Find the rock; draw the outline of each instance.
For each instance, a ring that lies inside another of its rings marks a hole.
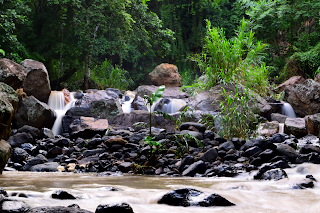
[[[281,143],[285,141],[287,137],[287,135],[280,133],[278,133],[274,135],[270,138],[270,141],[273,143]]]
[[[133,213],[133,210],[129,204],[125,203],[122,203],[118,204],[110,204],[104,205],[100,204],[96,209],[95,213]]]
[[[21,164],[23,161],[27,161],[27,160],[30,155],[29,156],[28,152],[21,148],[15,147],[17,148],[14,148],[12,153],[11,160],[12,162],[19,163]]]
[[[55,206],[53,207],[46,206],[42,207],[36,207],[31,209],[28,213],[93,213],[90,211],[85,210],[81,209],[78,209],[73,207]]]
[[[148,109],[145,103],[143,98],[139,96],[136,95],[134,99],[131,104],[131,108],[133,108],[135,110],[141,110],[148,111]]]
[[[192,126],[196,128],[200,132],[204,133],[206,130],[206,128],[204,124],[193,122],[184,122],[186,123],[182,123],[179,128],[181,132],[183,130],[188,130],[190,126]]]
[[[182,172],[183,177],[184,176],[188,176],[193,177],[196,173],[203,174],[205,172],[206,168],[206,167],[205,163],[201,160],[200,160],[196,162],[195,162],[188,167],[187,169]]]
[[[187,165],[190,165],[194,163],[194,157],[190,155],[186,156],[181,162],[181,163],[178,168],[181,173]]]
[[[320,148],[319,146],[315,146],[311,144],[307,144],[303,146],[302,146],[299,151],[299,154],[308,154],[314,152],[320,154]]]
[[[305,122],[307,131],[307,135],[308,134],[316,135],[314,136],[320,137],[320,113],[316,113],[318,114],[310,115],[309,115],[305,117]]]
[[[285,87],[290,86],[292,86],[296,84],[299,84],[305,81],[305,79],[301,76],[294,76],[290,78],[283,83],[278,86],[277,85],[276,92],[279,93],[285,90]]]
[[[249,148],[245,151],[244,156],[249,157],[257,157],[262,151],[262,149],[257,146],[255,146],[250,148]]]
[[[59,165],[57,162],[47,162],[49,163],[39,164],[35,165],[30,168],[30,171],[35,172],[56,172],[59,170],[57,169]]]
[[[121,172],[125,173],[129,172],[132,168],[134,163],[130,162],[124,162],[122,163],[118,166],[118,167]]]
[[[307,133],[306,126],[304,118],[287,118],[285,122],[285,130],[284,128],[285,133],[289,135],[292,134],[298,138],[300,138],[306,135],[307,135]]]
[[[66,106],[69,102],[70,103],[71,98],[71,94],[70,93],[67,89],[63,89],[62,92],[64,96],[65,104]]]
[[[272,169],[265,172],[260,179],[263,180],[278,180],[283,179],[288,177],[285,171],[282,169],[276,168],[278,169]]]
[[[1,208],[0,208],[2,213],[27,213],[32,208],[29,205],[22,201],[15,201],[7,200],[2,203],[2,206],[0,203]]]
[[[215,161],[218,156],[218,154],[215,148],[212,148],[208,150],[203,154],[201,155],[199,159],[205,162],[207,162],[211,163]]]
[[[116,101],[119,97],[119,95],[109,90],[99,90],[95,92],[90,92],[86,94],[80,99],[77,100],[75,105],[77,106],[84,107],[93,102],[103,100],[107,103],[115,103]]]
[[[158,111],[168,113],[173,113],[178,111],[182,111],[187,105],[186,101],[179,99],[175,99],[161,98],[161,99],[154,103],[154,107],[153,105],[154,111]]]
[[[298,117],[305,117],[306,115],[310,115],[315,114],[320,112],[320,103],[318,100],[320,96],[320,83],[317,82],[311,79],[308,79],[304,81],[303,82],[288,86],[285,87],[285,99],[286,99],[288,103],[290,103],[294,110]]]
[[[12,136],[10,136],[9,140],[8,138],[8,143],[13,147],[11,148],[20,147],[21,147],[21,144],[25,143],[29,143],[33,144],[33,138],[31,134],[23,132],[24,133],[18,133]]]
[[[219,145],[219,150],[223,150],[227,152],[232,149],[235,149],[235,147],[233,143],[231,142],[233,141],[229,141],[225,142]]]
[[[159,86],[164,85],[167,87],[180,87],[181,85],[181,77],[179,73],[178,74],[178,69],[176,65],[165,63],[163,63],[159,65],[150,73],[149,72],[149,77],[153,85]]]
[[[135,133],[133,134],[129,137],[129,141],[130,143],[139,144],[139,142],[143,139],[144,139],[145,136],[142,134]]]
[[[166,87],[161,97],[171,99],[169,98],[177,99],[181,99],[188,98],[189,96],[187,93],[183,92],[180,91],[180,87]],[[139,86],[136,90],[136,96],[144,97],[144,95],[151,97],[152,93],[153,93],[158,90],[158,86],[150,85],[141,85],[143,86]]]
[[[8,193],[1,187],[0,188],[0,194],[3,195],[5,196],[3,197],[8,197]],[[0,201],[0,203],[1,203],[1,202]]]
[[[27,125],[26,125],[22,127],[17,130],[17,133],[24,133],[22,132],[28,133],[32,135],[33,139],[38,139],[40,136],[40,130],[37,128]]]
[[[234,204],[217,194],[206,194],[202,192],[195,189],[187,188],[180,188],[182,189],[177,189],[170,192],[164,195],[158,202],[158,204],[165,204],[175,206],[200,206],[204,207],[215,206],[232,206],[236,204]]]
[[[7,163],[7,162],[11,155],[12,149],[9,143],[8,143],[4,140],[1,139],[0,142],[0,173],[1,175],[4,168]]]
[[[280,123],[285,123],[285,121],[288,116],[280,114],[281,113],[272,113],[271,116],[271,121],[278,121]]]
[[[68,200],[72,199],[72,200],[77,198],[75,197],[71,194],[65,191],[59,190],[61,191],[57,191],[53,193],[51,197],[54,199],[67,200],[68,198]]]
[[[49,78],[46,68],[43,63],[36,61],[28,59],[23,60],[20,65],[24,66],[27,71],[27,76],[22,86],[25,93],[29,96],[33,96],[37,99],[42,102],[47,103],[50,95],[51,90]]]
[[[77,99],[81,99],[84,95],[84,93],[80,90],[76,91],[74,94],[74,98]]]
[[[104,153],[106,151],[103,149],[98,148],[100,149],[89,150],[85,150],[83,153],[83,156],[86,157],[98,154]]]
[[[14,121],[15,125],[19,128],[24,126],[25,125],[29,125],[40,129],[44,127],[51,129],[53,125],[56,118],[56,114],[54,110],[53,110],[46,104],[37,100],[34,96],[30,96],[19,102],[19,103],[16,115]]]
[[[293,148],[286,144],[277,144],[277,152],[289,158],[291,162],[295,162],[295,160],[298,156],[298,153]]]
[[[6,84],[10,86],[15,90],[21,87],[26,78],[27,74],[27,72],[25,68],[21,65],[18,64],[11,60],[5,58],[1,58],[0,61],[0,82],[6,83]]]
[[[258,131],[257,129],[258,134],[264,137],[270,137],[275,134],[278,133],[279,128],[279,124],[278,121],[274,121],[270,122],[260,123],[258,126]]]
[[[78,119],[74,120],[70,126],[71,133],[70,136],[72,138],[79,138],[77,137],[86,138],[91,138],[97,134],[102,135],[104,135],[106,131],[108,128],[108,120],[106,119],[96,119],[92,117],[81,117]]]
[[[182,135],[186,135],[188,134],[199,140],[202,140],[203,139],[203,135],[200,133],[196,131],[183,130],[179,133]]]
[[[122,138],[111,138],[107,140],[104,142],[108,147],[111,147],[113,145],[118,144],[122,146],[125,146],[128,142]]]
[[[55,137],[51,129],[46,128],[42,128],[40,131],[40,137],[43,138],[47,138],[51,139],[55,138]]]
[[[0,139],[2,139],[7,140],[9,137],[11,133],[11,121],[14,117],[15,116],[19,100],[18,97],[17,93],[13,90],[13,88],[6,84],[2,82],[0,82]]]
[[[42,164],[48,162],[47,158],[45,158],[42,154],[38,154],[37,156],[27,161],[27,163],[23,166],[22,170],[25,171],[29,171],[31,168],[32,167],[38,164]]]

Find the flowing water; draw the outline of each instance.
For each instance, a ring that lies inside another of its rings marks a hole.
[[[285,115],[291,118],[296,118],[296,115],[292,107],[289,103],[283,102],[281,103],[283,103],[282,106],[281,110],[281,114]]]
[[[72,91],[70,94],[70,102],[67,104],[65,104],[65,101],[63,92],[59,91],[51,91],[50,98],[49,96],[48,104],[51,109],[55,110],[57,117],[54,124],[52,128],[52,133],[53,131],[54,135],[58,135],[62,133],[62,119],[68,109],[75,106],[75,103],[74,94]]]
[[[89,210],[95,212],[96,207],[100,204],[109,204],[121,202],[127,202],[133,209],[135,213],[193,213],[197,212],[206,213],[214,213],[218,212],[229,213],[239,212],[244,213],[281,213],[285,212],[296,213],[312,213],[319,212],[320,206],[320,187],[317,181],[313,189],[290,189],[293,184],[298,183],[305,182],[304,177],[308,174],[312,174],[316,179],[320,180],[320,165],[308,164],[304,164],[292,169],[286,169],[289,178],[276,181],[260,181],[252,180],[252,175],[244,174],[234,178],[176,178],[149,176],[144,176],[100,177],[95,174],[53,173],[9,172],[4,172],[0,177],[1,186],[11,195],[18,194],[12,198],[22,200],[33,207],[40,206],[66,206],[76,203],[83,209]],[[179,207],[157,204],[157,202],[163,195],[171,190],[183,187],[191,187],[209,193],[217,193],[236,204],[236,206],[230,207]],[[50,198],[51,194],[57,190],[65,190],[79,198],[76,200],[57,200]],[[108,191],[106,187],[115,187],[120,191]],[[18,197],[24,194],[29,198]]]

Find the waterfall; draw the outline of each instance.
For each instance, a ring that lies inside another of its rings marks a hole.
[[[135,93],[131,91],[126,91],[122,100],[121,99],[122,105],[122,109],[123,113],[130,113],[133,109],[131,108],[131,104],[133,101],[135,97]]]
[[[54,135],[58,135],[62,133],[63,132],[62,127],[62,119],[65,114],[67,110],[75,106],[74,92],[71,92],[70,95],[70,102],[67,104],[65,104],[65,101],[63,92],[59,91],[51,91],[51,93],[49,99],[48,104],[51,109],[55,110],[57,117],[52,128],[52,133],[53,131]]]
[[[151,110],[151,112],[157,111],[161,111],[167,113],[174,113],[181,109],[184,106],[186,106],[186,102],[184,100],[180,99],[172,99],[162,98],[160,99],[152,105]]]
[[[284,133],[284,123],[279,123],[279,129],[278,133]]]
[[[283,102],[282,101],[282,105],[281,114],[285,115],[291,118],[296,118],[296,115],[292,107],[289,103]]]

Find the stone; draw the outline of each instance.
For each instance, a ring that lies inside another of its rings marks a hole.
[[[300,146],[299,154],[308,154],[314,152],[320,154],[320,148],[319,146],[315,146],[311,144],[307,144],[305,145],[301,147]]]
[[[84,95],[84,93],[80,90],[79,90],[75,92],[73,96],[74,96],[75,99],[81,99]]]
[[[305,123],[305,119],[303,118],[287,118],[285,122],[285,125],[284,132],[289,135],[292,134],[298,138],[300,138],[307,135],[306,125]]]
[[[32,208],[29,205],[22,201],[16,201],[6,200],[8,201],[4,201],[1,206],[1,212],[4,213],[27,213]]]
[[[283,169],[277,168],[276,169],[272,169],[267,171],[262,175],[260,179],[263,180],[277,180],[275,181],[286,178],[288,177],[286,172]]]
[[[190,126],[191,126],[195,127],[198,131],[204,133],[206,130],[206,128],[204,124],[193,122],[184,122],[186,123],[182,123],[179,128],[181,132],[183,130],[188,130]]]
[[[19,163],[21,164],[23,161],[27,161],[30,155],[29,155],[27,151],[21,148],[15,147],[17,148],[14,148],[12,153],[11,160],[12,162]]]
[[[131,104],[131,108],[133,108],[135,110],[141,110],[148,111],[148,109],[145,103],[143,98],[139,96],[136,95],[134,99]]]
[[[85,150],[83,153],[83,156],[86,157],[98,154],[104,153],[106,151],[103,149],[98,148],[100,149],[89,150]]]
[[[299,154],[296,152],[297,151],[288,145],[286,144],[276,144],[277,146],[277,152],[289,158],[291,162],[295,162],[295,160],[298,156]]]
[[[201,160],[200,160],[196,162],[195,162],[188,167],[187,169],[182,172],[183,177],[184,176],[188,176],[192,177],[197,173],[202,174],[206,171],[206,167],[205,163]]]
[[[305,81],[291,85],[285,87],[285,98],[287,101],[293,108],[298,117],[305,117],[306,115],[310,115],[315,114],[320,112],[320,102],[318,101],[320,96],[320,83],[317,82],[311,79],[310,79],[305,80]]]
[[[2,82],[0,82],[0,139],[2,139],[7,140],[11,134],[11,122],[14,117],[15,116],[19,101],[17,93],[16,93],[12,87]]]
[[[47,138],[51,139],[55,138],[55,137],[51,129],[46,128],[42,128],[40,131],[40,137],[43,138]]]
[[[271,121],[276,121],[280,123],[285,123],[285,121],[288,116],[280,114],[281,113],[272,113],[271,116]]]
[[[249,148],[245,151],[244,156],[249,157],[257,157],[262,151],[262,149],[257,146],[255,146],[250,148]]]
[[[129,141],[130,143],[139,144],[139,142],[143,139],[144,139],[145,136],[142,134],[135,133],[133,134],[129,137]]]
[[[8,143],[4,140],[1,139],[0,142],[0,173],[1,175],[4,168],[7,163],[7,162],[11,155],[12,151],[12,149],[9,143]]]
[[[60,190],[55,192],[50,196],[54,199],[67,200],[73,199],[72,200],[76,199],[76,197],[75,197],[71,194],[65,191]]]
[[[212,148],[208,150],[203,154],[201,155],[199,159],[205,162],[207,162],[211,163],[215,161],[218,156],[218,154],[215,148]]]
[[[128,142],[122,138],[111,138],[109,139],[104,142],[106,146],[107,145],[109,147],[111,147],[113,145],[118,144],[122,146],[125,146]]]
[[[56,114],[54,110],[53,110],[46,104],[37,100],[34,96],[30,96],[28,97],[27,97],[21,101],[19,103],[16,115],[14,121],[15,125],[19,128],[24,126],[25,125],[29,125],[37,128],[40,129],[44,127],[51,129],[53,125],[56,118]]]
[[[199,206],[203,207],[216,206],[231,206],[235,205],[226,199],[217,194],[207,194],[192,188],[180,188],[182,189],[177,189],[167,193],[158,201],[158,204],[165,204],[173,206]]]
[[[121,172],[126,173],[130,171],[130,169],[131,171],[134,163],[130,162],[124,162],[122,163],[118,166],[118,167]]]
[[[196,131],[183,130],[179,133],[182,135],[186,135],[188,134],[199,140],[202,140],[203,138],[203,134],[200,133]]]
[[[59,163],[55,162],[47,162],[49,163],[39,164],[35,165],[30,168],[30,171],[33,172],[57,172],[58,170]]]
[[[149,77],[152,83],[153,84],[157,86],[165,85],[167,87],[180,87],[181,85],[181,75],[178,73],[178,69],[176,65],[166,63],[163,63],[159,65],[150,73],[149,72]]]
[[[25,68],[21,65],[18,64],[11,60],[5,58],[1,58],[0,61],[0,82],[6,83],[6,84],[10,86],[15,90],[21,87],[26,78],[27,74],[27,72]]]
[[[79,137],[87,139],[87,138],[91,138],[97,134],[102,135],[104,135],[109,126],[108,121],[107,119],[98,119],[91,117],[85,117],[81,116],[80,118],[73,121],[70,126],[71,134],[70,132],[70,137],[73,138],[77,138]]]
[[[93,213],[90,211],[85,210],[81,209],[78,209],[73,207],[55,206],[44,206],[42,207],[36,207],[31,209],[28,213]]]
[[[169,98],[176,99],[181,99],[188,98],[189,96],[187,93],[183,92],[180,91],[180,87],[166,87],[164,91],[161,96],[162,98],[166,98],[171,99]],[[143,86],[139,86],[136,90],[136,96],[144,97],[144,95],[151,97],[153,92],[157,91],[158,87],[159,86],[149,85],[141,85]]]
[[[318,114],[308,115],[305,117],[305,121],[307,132],[307,134],[311,134],[316,136],[319,137],[320,137],[320,113],[316,113]]]
[[[13,148],[17,147],[21,147],[21,144],[25,143],[29,143],[33,144],[33,138],[31,134],[23,132],[24,133],[18,133],[14,135],[9,137],[8,142],[12,147]]]
[[[133,210],[129,204],[125,203],[122,203],[118,204],[110,204],[104,205],[100,204],[96,209],[95,213],[133,213]]]
[[[28,160],[26,164],[23,166],[22,170],[24,171],[28,171],[30,170],[32,166],[34,166],[38,164],[42,164],[48,162],[47,158],[42,155],[43,154],[38,154],[37,156],[33,158]]]
[[[31,134],[34,139],[38,139],[40,136],[40,130],[38,128],[27,125],[24,125],[24,126],[18,129],[17,132],[18,133],[23,133],[23,132]]]
[[[219,145],[219,150],[223,150],[227,152],[232,149],[235,149],[235,147],[233,143],[231,142],[233,141],[229,141],[225,142]]]
[[[178,168],[181,173],[187,165],[190,165],[194,163],[194,157],[191,155],[186,156],[183,160],[182,159],[180,166],[179,164]]]
[[[51,90],[49,78],[47,70],[43,63],[29,59],[25,59],[25,60],[21,62],[21,64],[27,71],[27,76],[22,86],[25,93],[29,96],[33,96],[37,99],[42,102],[47,103],[51,92]]]
[[[305,79],[301,76],[294,76],[290,78],[283,83],[276,87],[276,92],[279,93],[285,90],[285,87],[290,86],[292,86],[296,84],[299,84],[305,81]]]
[[[116,94],[115,92],[108,90],[97,90],[99,91],[91,92],[90,92],[86,94],[81,98],[77,100],[75,105],[78,106],[82,107],[86,106],[91,103],[97,101],[103,100],[107,102],[108,103],[115,103],[118,98],[119,98],[119,94]]]
[[[278,133],[279,129],[279,122],[277,121],[272,121],[270,122],[260,123],[258,126],[258,128],[257,133],[262,136],[265,137],[270,137],[275,134]]]

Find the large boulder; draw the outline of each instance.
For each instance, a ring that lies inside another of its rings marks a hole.
[[[11,148],[10,144],[3,140],[0,140],[0,174],[2,174],[2,172],[7,162],[10,157],[12,152],[12,148]]]
[[[111,100],[114,102],[119,99],[121,95],[120,91],[116,90],[105,89],[107,90],[103,90],[91,91],[83,96],[83,97],[77,100],[75,105],[78,106],[85,106],[90,103],[94,101],[97,101],[102,99],[104,100]],[[107,101],[109,102],[111,101]]]
[[[289,135],[292,134],[298,138],[300,138],[306,135],[307,135],[307,131],[306,127],[305,120],[304,118],[291,118],[287,117],[285,121],[285,127],[284,132]]]
[[[300,83],[297,83],[293,85],[289,85],[285,87],[285,97],[288,103],[290,103],[298,117],[303,117],[307,115],[311,115],[320,112],[320,83],[317,82],[311,79],[308,79]]]
[[[11,133],[11,121],[14,117],[15,116],[19,100],[18,97],[17,93],[8,85],[2,82],[0,82],[0,139],[5,139],[6,141],[9,137]]]
[[[227,94],[230,92],[234,96],[236,89],[238,93],[242,94],[245,92],[245,88],[243,86],[231,83],[224,84],[218,85],[214,87],[209,90],[204,90],[199,92],[192,100],[190,104],[194,109],[204,111],[216,111],[220,109],[220,101],[225,101],[225,98],[223,96],[223,87]],[[249,105],[253,112],[261,115],[267,118],[271,116],[272,111],[272,107],[268,103],[267,101],[262,98],[258,95],[250,92],[250,96]]]
[[[283,83],[278,86],[277,85],[276,92],[279,93],[283,91],[284,91],[285,87],[290,86],[292,86],[296,84],[302,83],[302,82],[306,80],[301,76],[294,76],[290,78]]]
[[[39,100],[45,103],[47,103],[50,95],[51,90],[49,78],[47,70],[43,63],[29,59],[25,59],[25,60],[21,62],[21,65],[25,67],[27,71],[27,76],[23,84],[23,91],[29,96],[33,96]]]
[[[15,90],[21,87],[26,78],[27,74],[27,72],[25,68],[21,65],[18,64],[11,60],[5,58],[1,58],[3,59],[0,59],[0,82],[3,82],[7,84],[13,88]]]
[[[159,65],[150,73],[149,72],[149,77],[152,83],[153,84],[157,86],[166,85],[164,86],[171,87],[177,87],[181,86],[181,76],[178,72],[178,69],[176,65],[165,63],[163,63]]]
[[[19,128],[24,126],[25,125],[29,125],[40,129],[44,127],[49,128],[51,129],[53,125],[56,118],[56,113],[46,104],[37,100],[34,96],[30,96],[25,98],[21,101],[19,103],[16,115],[14,121],[15,125]]]
[[[307,134],[311,134],[320,137],[320,113],[316,113],[318,114],[310,115],[309,115],[305,117],[305,121],[307,132]]]
[[[180,91],[180,87],[166,87],[161,97],[164,98],[172,98],[181,99],[188,98],[189,96],[187,93],[183,92]],[[158,87],[159,86],[149,85],[141,85],[143,86],[139,86],[136,90],[136,96],[144,97],[144,95],[146,95],[150,97],[153,92],[157,91]]]
[[[86,138],[91,138],[97,134],[104,135],[104,134],[108,128],[108,120],[106,119],[97,119],[90,117],[81,117],[78,119],[74,120],[70,126],[71,134],[70,133],[71,138],[79,138],[77,137]]]

